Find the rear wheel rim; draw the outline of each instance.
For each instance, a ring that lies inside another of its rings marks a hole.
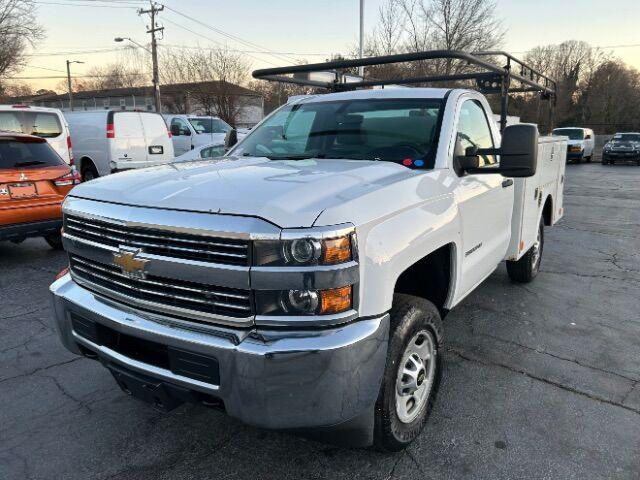
[[[433,335],[428,330],[421,330],[408,342],[399,365],[396,382],[395,403],[396,413],[401,423],[412,423],[424,409],[430,396],[433,386],[435,375],[437,352]]]
[[[532,264],[532,268],[534,271],[538,268],[540,261],[541,257],[542,239],[542,229],[543,228],[539,227],[537,235],[536,240],[532,248],[532,256],[531,260]]]

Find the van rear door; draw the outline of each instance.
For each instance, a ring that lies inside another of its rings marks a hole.
[[[169,135],[166,124],[162,116],[158,114],[145,112],[140,112],[140,116],[144,132],[146,148],[146,159],[151,164],[167,163],[173,159],[174,155],[173,143]]]
[[[111,160],[117,163],[117,170],[129,168],[137,168],[139,162],[147,162],[145,137],[139,112],[134,112],[120,111],[108,116],[107,122],[113,126],[109,127],[112,131],[110,139],[110,146]]]

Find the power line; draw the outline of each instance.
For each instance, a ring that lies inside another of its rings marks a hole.
[[[226,32],[222,30],[207,24],[197,19],[183,13],[173,8],[166,6],[167,9],[189,20],[215,32],[219,34],[243,44],[252,48],[265,49],[261,46],[237,36]],[[287,61],[297,61],[297,59],[290,57],[288,60],[285,55],[274,54],[273,52],[268,54],[276,58],[280,57],[280,60],[284,59]]]
[[[85,7],[90,7],[97,8],[95,7],[122,9],[137,9],[133,4],[125,6],[126,5],[113,5],[91,4],[71,3],[67,3],[51,1],[34,0],[34,4],[49,6],[62,6]]]
[[[166,18],[163,20],[193,34],[201,37],[212,42],[220,45],[224,47],[224,44],[216,40],[199,33],[187,27],[181,25]],[[269,64],[273,66],[280,66],[272,62],[262,59],[256,57],[252,55],[247,53],[246,55],[251,58],[259,62],[264,62]]]

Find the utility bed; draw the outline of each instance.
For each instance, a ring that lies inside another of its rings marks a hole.
[[[548,136],[539,138],[537,171],[532,177],[518,178],[513,179],[515,189],[512,222],[511,240],[506,256],[506,260],[518,260],[530,249],[536,240],[540,215],[540,209],[545,198],[550,193],[553,201],[547,211],[543,211],[543,220],[547,226],[555,225],[563,216],[563,188],[566,162],[567,142],[565,138]]]

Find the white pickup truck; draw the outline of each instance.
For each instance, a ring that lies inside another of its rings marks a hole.
[[[408,88],[348,91],[300,98],[272,113],[221,160],[172,164],[103,178],[75,187],[64,204],[64,242],[71,264],[52,285],[58,334],[69,351],[102,361],[125,392],[168,410],[185,401],[222,406],[230,416],[259,427],[307,432],[334,441],[397,451],[405,447],[421,432],[433,403],[442,369],[443,317],[506,260],[510,278],[525,283],[537,276],[543,249],[544,229],[561,219],[566,148],[565,137],[538,138],[537,127],[527,124],[508,126],[501,135],[484,95],[465,89]]]

